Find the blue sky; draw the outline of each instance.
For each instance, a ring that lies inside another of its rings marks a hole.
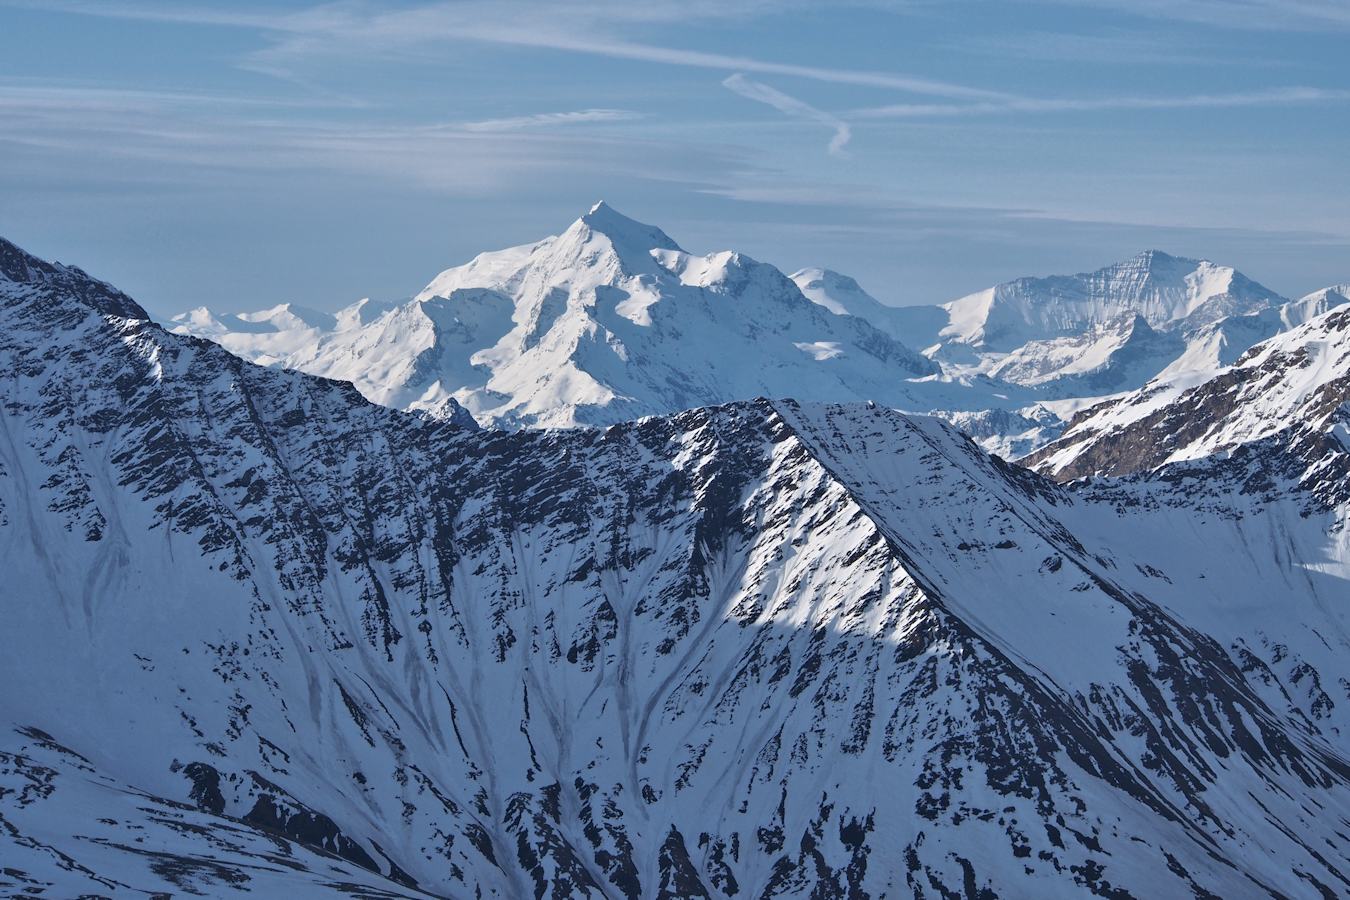
[[[1295,295],[1350,277],[1350,1],[1336,0],[1095,0],[1075,2],[692,0],[369,2],[162,3],[149,0],[0,1],[0,233],[41,255],[75,263],[125,288],[158,315],[202,304],[233,311],[289,301],[330,309],[364,296],[400,298],[475,253],[555,234],[598,199],[662,228],[689,250],[737,249],[786,269],[819,264],[851,274],[886,303],[939,302],[1018,275],[1087,270],[1151,247],[1232,264],[1276,290]]]

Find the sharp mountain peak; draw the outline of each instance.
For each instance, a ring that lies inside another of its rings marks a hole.
[[[589,211],[575,221],[568,231],[584,229],[589,232],[605,236],[620,251],[626,250],[648,252],[654,249],[681,251],[681,247],[658,227],[640,222],[623,214],[601,199],[591,207]]]
[[[102,314],[132,319],[150,319],[149,315],[131,298],[110,284],[94,278],[79,268],[43,260],[29,253],[7,239],[0,237],[0,279],[42,292],[55,302],[78,302]]]

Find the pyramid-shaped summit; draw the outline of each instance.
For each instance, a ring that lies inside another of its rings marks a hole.
[[[241,333],[211,336],[244,356],[354,382],[369,398],[393,406],[432,410],[453,397],[485,424],[508,426],[606,425],[638,417],[762,396],[837,401],[875,401],[907,408],[925,405],[910,395],[907,379],[937,374],[938,367],[861,317],[836,315],[808,299],[791,279],[774,267],[730,250],[702,256],[686,253],[662,229],[636,221],[600,201],[559,234],[530,244],[483,254],[437,275],[413,301],[369,319],[339,311],[334,320],[343,325],[280,357],[271,354],[283,341]]]
[[[656,249],[679,251],[680,247],[659,228],[635,220],[621,213],[601,199],[573,224],[573,228],[582,226],[594,233],[604,235],[619,249],[648,251]]]

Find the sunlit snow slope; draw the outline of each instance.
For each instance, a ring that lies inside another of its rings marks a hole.
[[[1073,411],[1141,386],[1160,372],[1206,378],[1251,346],[1347,299],[1336,287],[1290,302],[1227,267],[1150,252],[1089,274],[1019,279],[941,306],[887,307],[847,276],[825,269],[803,269],[790,277],[735,252],[688,255],[659,229],[633,221],[602,202],[554,238],[481,256],[440,274],[409,302],[361,301],[332,315],[289,304],[249,313],[218,314],[201,307],[173,318],[173,331],[210,338],[251,361],[352,381],[365,397],[386,406],[437,412],[453,397],[484,424],[500,427],[608,425],[637,417],[762,396],[828,401],[872,401],[906,411],[937,414],[956,424],[992,452],[1015,458],[1057,437]]]
[[[910,407],[905,380],[935,374],[939,368],[862,318],[835,315],[811,302],[779,270],[732,251],[696,256],[684,252],[661,231],[626,218],[602,202],[558,235],[532,245],[481,255],[468,264],[442,272],[409,303],[376,307],[366,300],[321,322],[319,316],[284,307],[242,317],[197,310],[175,318],[175,330],[211,338],[245,357],[353,382],[371,400],[400,408],[437,409],[449,397],[466,406],[483,424],[544,426],[603,424],[761,395],[827,399],[871,399]]]
[[[1169,462],[1207,461],[1228,466],[1234,456],[1263,459],[1272,448],[1333,466],[1334,473],[1344,474],[1343,460],[1350,445],[1350,306],[1340,306],[1249,349],[1233,365],[1204,380],[1164,374],[1136,392],[1082,412],[1062,438],[1027,460],[1046,473],[1063,479],[1095,474],[1123,475],[1152,470]],[[1345,493],[1345,485],[1335,485],[1331,472],[1310,469],[1300,474],[1316,479],[1318,489]]]
[[[1016,279],[939,306],[887,307],[870,297],[854,280],[823,270],[804,270],[793,276],[806,295],[822,305],[878,321],[899,339],[923,350],[953,375],[989,375],[1006,382],[1036,387],[1045,400],[1100,397],[1137,388],[1163,371],[1211,374],[1253,345],[1318,313],[1348,300],[1335,286],[1291,302],[1227,266],[1150,251],[1092,272],[1074,275]]]
[[[56,895],[157,893],[498,897],[1323,896],[1349,890],[1350,766],[1346,760],[1345,505],[1282,474],[1281,498],[1255,505],[1243,484],[1220,483],[1202,505],[1163,479],[1122,498],[1079,493],[988,456],[947,424],[880,408],[756,400],[599,429],[499,432],[373,405],[346,383],[249,364],[208,341],[166,333],[113,288],[0,242],[0,555],[6,563],[0,665],[0,887]],[[670,264],[692,279],[697,261],[671,256]]]

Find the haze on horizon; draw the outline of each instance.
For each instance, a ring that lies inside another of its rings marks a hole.
[[[407,297],[439,270],[489,250],[557,234],[600,197],[698,252],[731,247],[790,271],[815,264],[851,274],[889,304],[937,303],[1019,275],[1085,271],[1152,247],[1229,264],[1289,297],[1350,278],[1350,78],[1343,61],[1350,9],[1342,0],[1191,0],[1187,2],[866,2],[824,5],[776,0],[632,0],[628,2],[200,3],[0,1],[0,233],[41,255],[74,262],[116,282],[159,316],[201,304],[232,311],[291,301],[330,310],[363,296]]]

